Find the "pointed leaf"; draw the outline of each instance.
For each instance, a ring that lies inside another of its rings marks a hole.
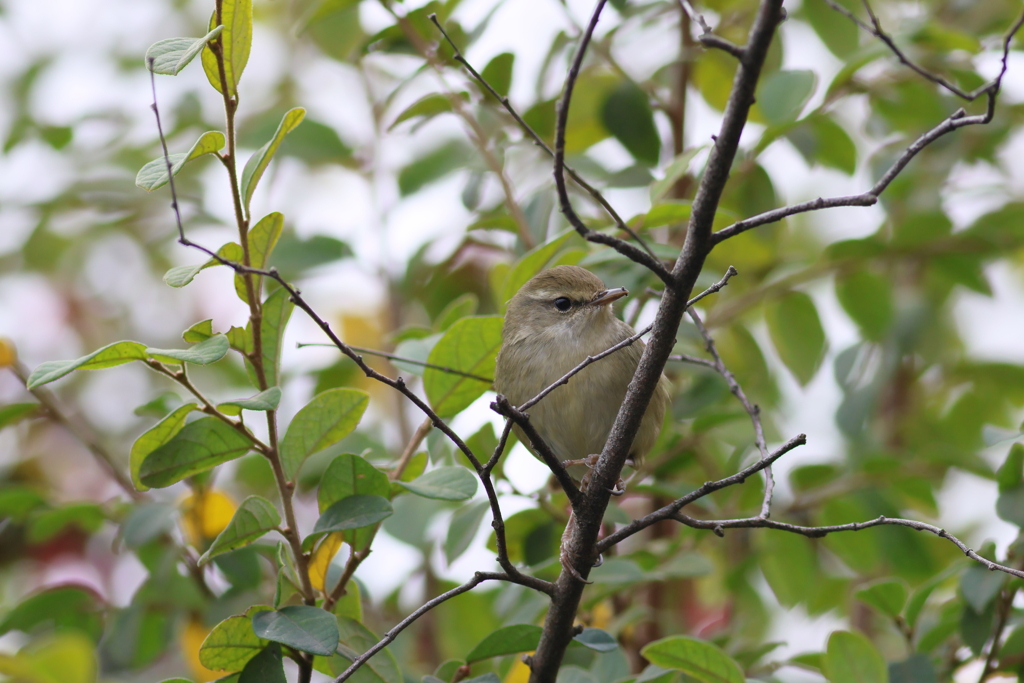
[[[242,174],[241,185],[244,207],[248,210],[252,195],[259,181],[286,134],[302,122],[306,111],[302,108],[294,108],[285,114],[272,139],[252,155],[246,163]]]
[[[651,643],[641,649],[641,655],[653,664],[662,668],[680,671],[702,683],[745,683],[745,677],[739,665],[719,648],[711,643],[684,636],[672,636]]]
[[[481,73],[482,78],[496,91],[501,95],[507,97],[510,91],[513,73],[513,68],[515,59],[515,55],[509,52],[505,52],[497,55],[488,62]]]
[[[226,334],[217,334],[201,342],[190,348],[181,350],[173,349],[163,349],[147,348],[145,353],[154,359],[164,363],[182,363],[186,362],[198,365],[208,365],[218,361],[226,355],[230,347]]]
[[[476,493],[477,487],[477,479],[466,467],[456,466],[437,467],[411,482],[396,482],[402,487],[422,497],[443,500],[465,500],[472,497]]]
[[[814,302],[808,295],[801,292],[791,292],[778,302],[768,308],[766,318],[771,338],[782,360],[801,385],[806,385],[815,375],[824,357],[826,346],[826,338]]]
[[[36,403],[16,403],[0,407],[0,429],[17,423],[22,420],[40,413],[40,405]]]
[[[32,372],[26,384],[29,390],[36,388],[60,378],[75,370],[82,370],[102,369],[113,367],[136,360],[144,360],[148,357],[145,352],[146,348],[143,344],[131,341],[119,341],[101,348],[85,356],[74,360],[52,361],[42,363]]]
[[[252,446],[248,439],[216,417],[206,417],[187,424],[170,440],[150,453],[140,465],[139,478],[144,485],[155,488],[163,488],[195,474],[244,455]]]
[[[203,565],[214,557],[251,543],[279,525],[281,521],[280,514],[271,502],[259,496],[254,495],[245,499],[235,512],[227,527],[218,535],[209,548],[199,559],[199,564]]]
[[[664,177],[653,184],[650,190],[650,197],[652,205],[662,200],[676,183],[685,175],[693,158],[705,147],[703,145],[684,150],[670,162],[664,171]]]
[[[177,75],[205,47],[206,43],[220,35],[224,26],[218,26],[201,38],[173,38],[159,41],[151,46],[147,51],[145,57],[145,62],[147,66],[153,73],[167,75]]]
[[[187,415],[198,407],[196,403],[188,403],[178,408],[136,439],[130,451],[130,476],[137,490],[142,491],[150,489],[141,482],[139,474],[142,464],[149,454],[172,439],[183,427]]]
[[[262,612],[254,616],[252,622],[253,630],[257,636],[292,647],[303,652],[326,656],[334,653],[339,643],[339,634],[337,621],[335,616],[317,607],[301,605],[284,607],[279,610]]]
[[[263,303],[263,316],[261,324],[262,356],[264,375],[267,386],[275,386],[279,384],[278,378],[280,359],[281,344],[286,325],[294,307],[287,290],[282,287],[273,292]],[[250,375],[255,385],[259,387],[253,367],[249,364]]]
[[[263,411],[268,411],[277,409],[282,393],[280,387],[272,387],[249,398],[233,400],[218,404],[217,409],[223,413],[229,415],[236,415],[240,414],[242,410]]]
[[[337,388],[319,394],[295,415],[280,446],[282,467],[287,479],[293,480],[305,460],[311,455],[336,443],[353,431],[358,424],[368,404],[368,393],[359,390],[344,388]]]
[[[268,644],[268,641],[260,638],[253,632],[252,619],[253,615],[263,611],[272,610],[267,606],[258,605],[249,608],[244,615],[232,616],[218,623],[205,639],[199,651],[199,661],[206,668],[217,671],[239,671]]]
[[[452,324],[431,351],[427,359],[429,363],[474,375],[480,379],[429,368],[424,371],[424,387],[430,403],[441,417],[448,417],[456,414],[467,407],[491,387],[491,383],[482,378],[494,378],[497,354],[502,342],[501,334],[503,319],[499,316],[465,317]]]
[[[888,683],[887,667],[881,655],[870,641],[861,633],[845,631],[835,631],[830,635],[824,660],[824,672],[831,683]]]
[[[493,657],[536,650],[543,630],[540,626],[529,624],[519,624],[501,628],[489,634],[473,648],[466,657],[467,662],[474,662]]]
[[[338,501],[354,495],[372,495],[386,497],[390,496],[391,484],[386,475],[360,456],[346,453],[335,458],[324,472],[318,492],[318,503],[321,513]],[[372,531],[364,529],[346,533],[345,538],[356,551],[365,548],[372,538]]]
[[[900,614],[907,599],[907,589],[902,581],[895,579],[884,579],[875,582],[855,592],[856,598],[874,607],[887,616],[894,618]]]
[[[455,512],[450,520],[444,546],[446,561],[451,564],[466,551],[474,538],[486,513],[489,509],[489,501],[483,500],[460,507]]]
[[[453,108],[451,100],[448,96],[438,93],[431,93],[418,100],[404,110],[389,127],[389,131],[393,129],[405,121],[418,117],[425,117],[428,119],[438,114],[452,111]],[[462,98],[468,100],[468,97]]]
[[[222,0],[220,23],[224,28],[217,42],[223,52],[224,73],[228,95],[233,96],[237,95],[237,87],[250,53],[252,37],[252,0]],[[202,63],[209,81],[218,92],[223,92],[218,61],[209,45],[202,50]],[[209,28],[213,29],[218,24],[216,10],[210,20]]]
[[[393,514],[393,508],[390,502],[382,496],[370,495],[355,495],[340,500],[328,507],[317,521],[314,527],[313,534],[321,534],[363,528],[379,522]]]
[[[574,233],[571,231],[567,231],[536,247],[519,259],[509,272],[502,287],[501,304],[503,310],[508,302],[528,280],[543,270],[565,243]]]
[[[193,325],[182,334],[183,341],[190,343],[198,343],[206,340],[210,338],[215,334],[212,327],[212,319],[206,319]]]
[[[172,174],[176,175],[186,163],[201,156],[218,152],[225,144],[225,135],[218,131],[209,131],[204,133],[188,152],[184,153],[169,154],[167,158],[160,157],[149,162],[142,167],[137,175],[135,185],[147,191],[152,191],[161,187],[168,182],[167,164],[170,160]]]
[[[601,111],[601,120],[604,125],[638,162],[651,166],[657,164],[660,153],[661,144],[647,95],[633,81],[623,80],[608,95],[603,104]]]

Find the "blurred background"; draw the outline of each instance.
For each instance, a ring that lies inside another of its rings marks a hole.
[[[711,285],[733,264],[741,274],[702,308],[727,362],[764,412],[772,444],[804,431],[809,443],[776,465],[778,519],[825,524],[899,515],[937,523],[999,561],[1013,561],[1024,516],[1019,478],[996,476],[1020,435],[1024,392],[1024,134],[1024,56],[1014,48],[993,123],[946,135],[916,158],[874,207],[813,212],[743,234],[713,251],[699,285]],[[424,360],[451,321],[469,314],[501,314],[509,270],[524,254],[564,233],[547,157],[463,71],[426,16],[434,11],[468,58],[546,140],[575,40],[593,7],[578,0],[412,0],[255,0],[253,50],[238,90],[241,160],[271,137],[283,112],[300,105],[308,114],[279,151],[252,202],[254,217],[280,210],[286,226],[273,263],[350,344]],[[167,269],[204,260],[178,243],[167,187],[149,193],[135,186],[135,173],[160,153],[143,54],[158,39],[204,35],[212,7],[207,0],[1,1],[0,22],[0,329],[24,366],[77,357],[122,338],[161,348],[181,347],[181,331],[206,318],[221,330],[247,320],[226,268],[205,269],[187,288],[173,289],[161,280]],[[923,655],[936,671],[978,678],[1002,584],[975,599],[955,548],[941,540],[891,528],[815,542],[766,531],[731,532],[724,541],[693,530],[660,527],[622,559],[641,573],[600,578],[586,615],[621,638],[624,663],[657,634],[684,632],[716,640],[781,680],[822,680],[812,667],[792,664],[798,654],[820,651],[833,628],[859,628],[892,663]],[[233,611],[237,595],[267,593],[267,580],[215,576],[219,604],[163,606],[142,595],[153,574],[117,528],[130,501],[77,437],[24,404],[35,402],[12,371],[0,376],[0,614],[47,586],[74,583],[106,680],[156,680],[165,675],[212,676],[192,660],[206,628]],[[961,106],[979,112],[899,64],[885,47],[819,0],[792,4],[772,51],[717,226],[785,204],[864,191],[913,139]],[[569,160],[666,259],[678,252],[692,195],[732,81],[733,58],[695,45],[693,27],[676,2],[620,0],[605,11],[570,113]],[[442,587],[494,566],[486,522],[457,554],[444,545],[454,505],[416,499],[395,511],[358,574],[370,625],[378,633]],[[674,409],[650,468],[615,514],[634,516],[711,477],[727,475],[752,456],[750,424],[719,378],[674,365]],[[1002,42],[1020,3],[886,0],[874,10],[911,59],[970,90],[999,74]],[[413,407],[326,348],[318,328],[297,311],[284,335],[282,421],[327,387],[358,386],[371,392],[370,412],[344,449],[383,464],[395,459],[422,418]],[[77,374],[51,385],[57,404],[122,465],[135,438],[185,398],[165,379],[133,364]],[[409,672],[428,673],[498,624],[535,620],[544,604],[511,588],[489,590],[438,612],[435,639],[426,625],[391,648]],[[546,470],[518,444],[504,463],[499,486],[507,518],[518,513],[519,560],[552,571],[550,492]],[[224,129],[222,103],[196,62],[176,77],[155,77],[170,152],[185,152],[203,131]],[[223,167],[202,156],[175,177],[188,238],[212,248],[234,238],[233,212]],[[570,236],[551,250],[548,263],[578,263],[634,293],[621,313],[638,326],[654,318],[653,279],[618,255]],[[912,593],[936,577],[912,638],[854,594],[872,579],[893,578]],[[226,466],[219,483],[227,512],[249,493],[272,491],[266,465],[254,454]],[[754,3],[716,0],[695,7],[721,35],[742,43]],[[195,373],[214,401],[248,395],[242,363],[225,362]],[[201,550],[220,530],[188,527],[188,487],[180,485],[146,495],[184,514],[170,532]],[[458,433],[483,439],[500,427],[486,394],[451,420]],[[696,512],[725,518],[755,510],[759,484],[753,481]],[[302,472],[299,523],[311,527],[318,513],[312,490],[328,460],[313,458]],[[9,619],[0,625],[0,649],[13,653],[33,637]],[[612,224],[581,192],[574,199],[594,228]],[[426,441],[432,463],[455,457],[435,431]],[[688,324],[679,333],[679,351],[700,354],[700,339]],[[373,361],[374,368],[414,379],[421,369]],[[594,679],[611,663],[577,662]],[[143,633],[128,647],[116,635]]]

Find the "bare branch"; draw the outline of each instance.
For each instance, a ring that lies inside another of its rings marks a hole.
[[[462,64],[476,81],[499,102],[512,117],[522,130],[536,145],[550,156],[554,158],[554,152],[523,118],[511,104],[509,98],[498,93],[468,61],[440,23],[435,13],[427,16],[436,26],[453,51],[455,60]],[[656,255],[646,243],[622,218],[605,198],[602,193],[584,180],[573,168],[566,166],[565,170],[577,185],[591,196],[606,212],[613,221],[618,229],[628,233],[632,238],[636,240],[651,257],[657,259]]]
[[[565,468],[546,442],[529,421],[529,416],[520,409],[512,405],[507,398],[499,394],[495,402],[491,403],[491,408],[519,426],[529,440],[534,450],[541,458],[556,477],[569,499],[570,504],[574,505],[580,500],[580,491]]]
[[[722,37],[714,34],[711,28],[702,15],[696,12],[689,0],[677,0],[678,6],[689,16],[690,20],[701,28],[702,33],[695,38],[706,47],[722,50],[741,61],[744,57],[744,49]]]
[[[900,60],[929,80],[938,84],[966,100],[973,101],[983,94],[987,96],[987,107],[984,114],[969,116],[960,108],[932,129],[915,140],[896,160],[871,189],[861,194],[824,199],[820,198],[787,207],[772,210],[738,222],[714,233],[711,238],[713,245],[753,228],[772,223],[796,214],[830,208],[849,206],[873,206],[881,194],[918,153],[937,139],[959,128],[971,125],[984,125],[992,120],[1002,81],[1008,69],[1008,59],[1011,40],[1024,24],[1024,11],[1005,34],[1000,72],[993,80],[973,91],[966,92],[927,72],[907,60],[887,35],[864,23],[843,7],[832,0],[823,0],[835,9],[849,17],[863,28],[880,38],[896,53]],[[876,23],[878,18],[867,8]]]
[[[688,312],[691,318],[705,342],[705,348],[712,357],[715,369],[727,382],[731,392],[740,402],[749,416],[753,425],[755,436],[755,443],[762,461],[769,457],[760,415],[760,408],[750,402],[733,374],[727,369],[718,352],[714,341],[695,310],[690,308]],[[770,516],[770,510],[774,486],[774,481],[771,466],[764,467],[765,481],[765,487],[760,516],[766,518]]]
[[[513,577],[498,573],[489,573],[477,572],[469,581],[430,600],[416,610],[385,633],[381,640],[364,653],[357,657],[345,671],[334,679],[334,683],[342,683],[350,677],[371,658],[392,642],[406,628],[435,607],[450,599],[468,591],[485,581],[496,580],[518,583]]]
[[[493,379],[447,367],[413,359],[378,350],[355,346],[349,346],[355,351],[364,354],[385,358],[390,360],[402,362],[427,368],[435,369],[440,371],[465,377],[488,383],[493,383]],[[296,348],[303,348],[313,346],[335,347],[333,344],[319,343],[298,343]]]
[[[569,108],[575,83],[579,75],[583,59],[603,9],[608,0],[599,0],[577,49],[575,57],[568,73],[563,94],[557,109],[554,157],[554,176],[561,209],[569,222],[580,235],[589,241],[609,246],[636,263],[645,266],[669,287],[674,286],[675,279],[658,258],[618,238],[595,231],[586,226],[572,206],[565,182],[565,142]]]
[[[632,522],[606,537],[597,543],[597,552],[603,553],[613,546],[655,523],[667,519],[673,519],[680,509],[691,503],[719,490],[738,484],[742,484],[752,475],[770,466],[777,460],[790,451],[806,443],[806,435],[800,434],[787,442],[770,454],[737,473],[719,480],[706,482],[696,490],[649,514]],[[766,522],[771,521],[760,517],[752,518]]]
[[[29,371],[18,359],[8,367],[45,410],[46,416],[63,427],[83,445],[95,457],[123,491],[133,500],[141,500],[144,496],[136,490],[131,480],[125,476],[114,455],[100,442],[86,425],[68,415],[60,408],[57,398],[47,389],[43,387],[27,388],[27,382],[30,375]]]
[[[840,525],[809,527],[780,522],[762,517],[728,520],[699,520],[677,512],[668,517],[694,528],[714,530],[718,536],[726,528],[768,528],[795,533],[811,538],[820,538],[832,533],[855,531],[878,526],[900,526],[931,533],[956,545],[967,557],[980,563],[991,571],[1000,571],[1019,578],[1024,578],[1024,571],[994,562],[979,555],[962,541],[940,527],[914,520],[881,516],[871,520]]]

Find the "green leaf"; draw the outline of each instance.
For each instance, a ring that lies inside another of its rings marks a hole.
[[[817,75],[811,70],[780,70],[769,75],[760,82],[757,95],[757,105],[767,121],[773,125],[783,125],[796,119],[807,102],[813,94],[817,83]]]
[[[193,325],[182,334],[182,339],[188,343],[198,343],[206,340],[214,336],[212,325],[212,319],[206,319]]]
[[[859,46],[859,29],[853,22],[823,2],[809,2],[801,5],[801,14],[806,18],[825,46],[835,55],[844,61],[854,53]],[[839,3],[845,6],[851,4],[844,2]]]
[[[584,628],[584,630],[573,638],[573,641],[577,642],[593,650],[600,652],[609,652],[618,648],[618,643],[615,638],[605,631],[597,628]]]
[[[169,178],[167,171],[168,161],[170,162],[172,175],[176,175],[186,163],[204,155],[218,152],[225,144],[225,135],[218,131],[209,131],[204,133],[188,152],[184,153],[169,154],[167,158],[160,157],[149,162],[142,167],[138,173],[135,182],[136,186],[147,191],[154,191],[167,183]]]
[[[390,496],[391,484],[386,475],[360,456],[346,453],[336,457],[324,471],[318,491],[318,505],[321,513],[335,503],[345,498],[357,495]],[[356,550],[364,549],[373,537],[372,530],[361,529],[345,535],[345,539]]]
[[[41,412],[39,404],[27,402],[28,403],[16,403],[7,405],[0,407],[0,429],[15,424],[24,419],[35,416]]]
[[[401,486],[415,494],[423,497],[442,500],[465,500],[475,495],[477,488],[477,479],[467,468],[460,466],[446,466],[436,468],[410,482],[396,482]]]
[[[554,237],[544,244],[538,246],[528,252],[518,260],[509,272],[502,287],[501,302],[502,311],[508,302],[526,282],[543,270],[564,244],[575,233],[571,230]]]
[[[335,238],[324,235],[314,235],[305,240],[298,239],[291,232],[283,234],[272,261],[278,269],[286,278],[299,275],[318,266],[354,256],[349,244]]]
[[[413,103],[402,112],[389,127],[389,131],[408,120],[419,117],[431,118],[441,113],[451,112],[453,108],[451,100],[447,95],[439,93],[431,93]],[[468,100],[468,96],[462,98]]]
[[[1018,526],[1024,527],[1024,484],[1018,484],[1017,486],[1000,492],[996,502],[996,511],[998,516],[1002,519]]]
[[[282,393],[280,387],[272,387],[247,399],[239,399],[218,404],[216,408],[223,413],[229,415],[236,415],[240,414],[242,410],[261,411],[267,411],[276,410],[279,404]]]
[[[1006,582],[1007,576],[1001,572],[989,570],[979,564],[971,564],[962,574],[960,580],[960,589],[964,599],[973,611],[980,614],[986,610],[998,594]]]
[[[218,361],[226,355],[230,347],[227,337],[223,334],[217,334],[199,343],[192,347],[184,350],[147,348],[145,353],[154,359],[164,363],[182,363],[186,362],[198,365],[208,365]]]
[[[657,164],[660,153],[661,143],[647,96],[633,81],[623,80],[608,94],[601,109],[601,120],[606,129],[640,162],[652,166]]]
[[[493,657],[536,650],[543,630],[540,626],[529,624],[518,624],[499,629],[489,634],[473,648],[466,657],[466,661],[470,663]]]
[[[284,221],[283,213],[273,212],[263,218],[249,231],[248,236],[250,266],[259,269],[264,268],[283,231]],[[248,292],[244,276],[236,271],[234,278],[234,285],[236,293],[241,300],[248,304]],[[253,275],[253,279],[257,297],[261,294],[263,276]],[[237,260],[241,262],[245,259],[240,249]]]
[[[366,527],[383,520],[393,514],[393,508],[390,502],[384,497],[375,495],[355,495],[340,500],[328,507],[317,521],[314,527],[313,534],[323,534]]]
[[[398,181],[400,194],[404,197],[414,193],[423,187],[444,177],[450,173],[465,167],[471,158],[471,152],[462,141],[449,141],[412,162],[401,170],[398,176]]]
[[[198,273],[206,268],[217,264],[208,261],[200,264],[180,266],[174,267],[168,270],[163,277],[164,282],[170,286],[176,288],[180,288],[190,283]]]
[[[136,504],[121,525],[120,534],[127,548],[134,549],[139,548],[156,538],[173,530],[176,522],[176,509],[171,505],[166,503]]]
[[[130,476],[137,490],[142,491],[148,490],[150,488],[142,483],[139,472],[143,463],[152,452],[172,439],[183,427],[188,414],[197,408],[197,403],[189,403],[179,407],[137,438],[133,444],[130,453]]]
[[[58,379],[76,370],[86,370],[103,369],[113,367],[137,360],[145,360],[147,357],[145,345],[132,341],[119,341],[101,348],[85,356],[74,360],[56,361],[50,361],[42,363],[31,373],[26,384],[29,390],[36,388]]]
[[[337,622],[340,638],[340,643],[337,649],[337,655],[331,658],[331,673],[335,676],[340,675],[356,657],[365,652],[377,643],[380,639],[356,620],[339,615]],[[364,677],[357,676],[362,683],[403,683],[404,678],[394,656],[388,648],[385,649],[370,658],[360,671],[365,673]]]
[[[279,610],[261,612],[255,615],[252,620],[253,631],[261,638],[280,643],[304,652],[326,656],[334,653],[339,643],[339,633],[337,621],[335,616],[317,607],[300,605],[283,607]]]
[[[666,225],[681,223],[688,221],[692,211],[692,202],[684,201],[656,204],[645,214],[638,217],[639,227],[649,229]]]
[[[67,528],[74,526],[90,534],[98,530],[104,520],[103,510],[97,505],[93,503],[77,503],[53,509],[35,511],[29,518],[25,539],[32,544],[38,544],[50,540]]]
[[[172,38],[159,41],[151,46],[147,51],[145,57],[145,62],[147,66],[153,73],[165,75],[176,75],[193,60],[196,55],[205,47],[206,43],[220,35],[224,26],[218,26],[201,38]]]
[[[811,298],[805,293],[793,291],[777,302],[768,307],[766,317],[771,338],[782,360],[801,385],[805,386],[813,378],[820,366],[826,350],[826,338],[815,306]]]
[[[466,551],[474,538],[485,515],[489,509],[489,501],[483,500],[459,507],[455,512],[450,520],[444,546],[446,561],[450,565]]]
[[[505,52],[497,55],[490,60],[481,73],[484,80],[497,92],[501,95],[507,97],[510,91],[513,73],[513,68],[515,59],[515,55],[509,52]]]
[[[244,208],[248,211],[252,196],[259,181],[285,136],[289,132],[301,123],[305,115],[305,108],[293,108],[284,115],[272,139],[252,155],[246,163],[242,173],[241,186]]]
[[[455,322],[433,348],[428,358],[429,363],[485,378],[494,378],[497,354],[502,342],[501,332],[503,320],[500,316],[466,317]],[[467,407],[492,386],[490,382],[451,373],[428,367],[424,372],[424,388],[429,401],[440,417],[448,417],[456,414]]]
[[[828,115],[816,114],[808,117],[786,133],[786,137],[804,157],[808,164],[818,164],[839,170],[851,176],[856,170],[857,155],[856,146],[845,130]]]
[[[335,388],[319,394],[295,415],[280,446],[282,467],[287,480],[294,480],[307,457],[338,442],[354,430],[366,409],[369,397],[365,391],[346,388]]]
[[[275,506],[269,501],[259,496],[253,495],[245,499],[237,509],[227,527],[218,535],[209,548],[199,559],[199,566],[207,563],[214,557],[251,543],[278,526],[282,521]]]
[[[885,661],[869,640],[860,633],[847,631],[835,631],[830,635],[824,660],[824,672],[831,683],[889,683]]]
[[[702,683],[745,683],[745,678],[738,664],[720,649],[711,643],[684,636],[672,636],[650,643],[641,649],[641,655],[653,664],[665,669],[681,671]]]
[[[42,637],[29,643],[16,654],[0,654],[0,674],[4,674],[8,680],[29,683],[95,683],[97,679],[97,665],[94,643],[80,633],[66,632]]]
[[[224,72],[228,95],[237,97],[237,87],[250,53],[252,38],[252,0],[222,0],[220,22],[224,28],[217,42],[223,52]],[[209,81],[218,92],[223,92],[218,60],[208,44],[202,51],[202,63]],[[209,26],[212,30],[217,24],[217,14],[214,10]]]
[[[272,609],[268,606],[258,605],[249,608],[244,615],[232,616],[218,623],[205,639],[199,651],[199,661],[206,668],[217,671],[239,671],[269,643],[258,636],[253,631],[252,619],[255,614]]]
[[[248,661],[238,677],[237,683],[287,683],[287,679],[284,671],[282,654],[280,646],[276,643],[271,643]]]
[[[206,417],[187,424],[168,441],[147,455],[139,468],[139,479],[144,485],[155,488],[163,488],[183,479],[244,455],[253,446],[248,439],[216,417]]]
[[[894,317],[894,306],[890,281],[877,274],[864,270],[857,270],[850,274],[836,279],[836,294],[842,307],[860,328],[866,339],[874,341],[881,341],[888,331]]]
[[[279,385],[278,376],[279,372],[281,344],[286,325],[294,308],[287,290],[282,287],[274,291],[263,303],[263,316],[261,324],[262,354],[262,360],[265,380],[268,387]],[[256,380],[254,368],[249,363],[250,377],[255,385],[260,386]]]
[[[30,635],[44,625],[58,631],[81,631],[98,640],[103,628],[101,614],[106,607],[100,597],[92,590],[74,585],[64,585],[43,590],[30,595],[7,612],[0,623],[0,636],[16,629]]]
[[[874,607],[887,616],[895,618],[900,614],[907,599],[907,590],[905,585],[900,579],[883,579],[875,582],[855,592],[856,598]]]
[[[1004,462],[997,471],[997,480],[999,492],[1002,493],[1014,489],[1024,481],[1024,444],[1017,443],[1012,445]]]

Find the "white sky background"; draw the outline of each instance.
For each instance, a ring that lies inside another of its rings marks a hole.
[[[35,55],[54,54],[56,63],[33,91],[33,116],[53,125],[69,125],[92,113],[116,107],[131,120],[127,130],[79,123],[72,145],[99,147],[117,135],[140,141],[155,138],[148,80],[141,70],[128,76],[110,63],[110,51],[139,58],[154,41],[191,32],[163,3],[115,0],[92,3],[75,0],[5,0],[0,18],[0,80],[12,80]],[[457,173],[408,199],[400,199],[394,182],[370,183],[343,168],[308,171],[287,159],[274,162],[253,202],[254,214],[280,209],[301,236],[327,232],[351,243],[359,258],[332,266],[304,283],[303,292],[324,318],[376,309],[384,293],[374,273],[395,270],[426,240],[443,236],[434,251],[439,258],[457,242],[470,219],[459,198],[465,176]],[[145,270],[128,240],[104,243],[86,274],[92,288],[129,309],[137,325],[167,338],[211,314],[219,327],[238,323],[243,317],[226,272],[207,271],[185,290],[171,290]],[[786,473],[798,464],[829,459],[843,447],[833,417],[841,395],[830,370],[833,356],[855,340],[855,328],[839,307],[829,286],[812,290],[828,333],[831,351],[816,379],[802,390],[772,358],[786,396],[784,434],[807,433],[810,442],[775,466],[780,496],[786,496]],[[27,365],[87,352],[62,324],[62,300],[40,276],[0,274],[0,335],[14,339]],[[506,1],[467,56],[479,69],[501,51],[516,53],[512,103],[531,97],[536,71],[553,34],[569,24],[556,0]],[[960,292],[955,315],[972,356],[1024,364],[1024,292],[1020,272],[1001,264],[988,270],[995,297]],[[72,180],[66,160],[43,143],[33,141],[0,158],[0,254],[19,249],[36,221],[29,203],[55,195]],[[318,60],[298,72],[300,100],[312,117],[337,126],[344,140],[358,148],[373,139],[373,127],[356,70],[329,60]],[[1004,167],[964,166],[944,193],[958,228],[1024,190],[1024,136],[1018,135],[1004,151]],[[870,150],[860,149],[861,170],[852,178],[820,168],[810,169],[787,142],[776,142],[761,158],[782,200],[789,204],[822,195],[858,193],[870,185],[862,164]],[[943,523],[955,528],[977,527],[968,540],[976,546],[986,538],[996,538],[1003,549],[1016,529],[994,517],[995,484],[954,470],[942,494]],[[122,399],[115,406],[98,399],[82,407],[103,428],[123,429],[134,423],[129,409],[153,396],[156,384],[139,369],[94,373],[88,395],[99,397],[116,388]],[[820,90],[808,106],[815,106],[840,64],[804,25],[784,23],[785,67],[815,70]],[[427,134],[411,139],[400,130],[379,141],[380,178],[397,170],[440,137],[462,135],[459,122],[449,115],[428,124]],[[358,575],[378,598],[405,580],[412,563],[398,559],[411,551],[397,541],[382,537]],[[242,84],[242,108],[258,100],[283,62],[277,36],[257,26],[252,54]],[[807,222],[829,240],[863,236],[874,232],[883,218],[880,208],[839,209],[814,215]],[[219,97],[207,86],[198,61],[176,78],[157,79],[163,112],[183,93],[198,88],[210,121],[219,121]],[[319,339],[313,324],[296,312],[285,341],[285,363],[294,368],[323,367],[334,354],[330,350],[294,350],[293,341]],[[615,48],[625,66],[641,77],[674,50],[674,26],[662,36],[645,37],[643,49],[631,53],[629,44]],[[791,641],[792,651],[812,650],[823,643],[828,631],[791,613],[779,619],[778,639]],[[717,131],[718,117],[695,96],[688,99],[687,144],[701,144]],[[220,165],[209,162],[200,170],[209,187],[204,197],[206,211],[232,221]],[[547,475],[521,448],[508,457],[520,489],[537,488]],[[486,524],[476,546],[443,575],[461,579],[493,562],[482,546]],[[624,216],[648,209],[646,189],[608,191],[607,196]],[[1024,60],[1014,55],[1004,97],[1016,102],[1024,98]],[[593,154],[613,170],[630,164],[625,151],[613,140],[596,147]],[[470,433],[490,415],[485,398],[455,421],[461,433]],[[492,5],[492,0],[465,0],[456,16],[467,26],[474,26]],[[190,236],[213,246],[232,232],[226,228],[196,226]],[[364,25],[370,33],[390,22],[372,3],[364,3]],[[863,102],[854,101],[841,112],[849,130],[856,131],[864,119]],[[400,98],[408,104],[438,84],[427,77]],[[568,2],[578,21],[584,24],[593,4],[587,0]],[[10,461],[13,440],[0,431],[0,465]],[[305,402],[299,392],[285,393],[284,412],[294,412]],[[11,109],[0,101],[0,137],[13,125]],[[208,2],[193,2],[189,8],[199,25],[209,13]],[[172,245],[174,262],[195,263],[197,255]],[[17,394],[9,380],[0,379],[0,403]],[[526,505],[526,501],[507,499],[506,515]],[[987,76],[995,61],[989,55],[978,60]],[[404,597],[412,604],[420,599],[413,585]],[[611,25],[618,15],[609,7],[603,25]],[[989,454],[993,463],[1004,457],[1004,449]],[[165,189],[153,201],[167,202]],[[169,209],[166,230],[174,229]]]

